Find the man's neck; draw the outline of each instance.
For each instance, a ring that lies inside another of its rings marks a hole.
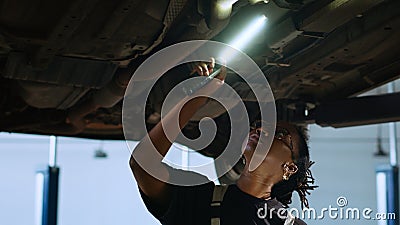
[[[243,172],[240,177],[237,181],[236,184],[239,189],[248,194],[258,198],[266,199],[270,199],[271,197],[271,193],[272,187],[274,184],[270,178],[263,176],[259,176],[255,173]]]

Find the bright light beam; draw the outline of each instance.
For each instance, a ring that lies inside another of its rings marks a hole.
[[[262,17],[257,18],[250,23],[229,45],[239,50],[243,50],[246,45],[260,32],[266,23],[268,18],[264,15],[260,16]],[[234,57],[234,53],[231,51],[227,50],[220,55],[220,58],[227,62],[228,61]]]
[[[243,50],[243,47],[250,42],[252,38],[258,34],[262,29],[266,23],[267,19],[265,15],[260,16],[262,17],[257,18],[250,23],[246,28],[246,29],[241,32],[229,45],[236,49]],[[189,88],[184,88],[184,92],[188,95],[192,94],[198,90],[212,80],[221,72],[221,67],[214,69],[213,73],[208,76],[205,80]],[[218,59],[225,64],[230,60],[239,52],[231,48],[226,48],[217,59]]]
[[[264,15],[263,14],[260,18],[256,18],[255,20],[251,22],[251,24],[237,36],[235,40],[232,41],[230,45],[240,50],[243,50],[244,46],[259,32],[261,31],[267,20],[267,17]]]

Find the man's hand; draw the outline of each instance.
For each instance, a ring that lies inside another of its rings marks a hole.
[[[196,92],[197,95],[201,95],[208,96],[210,95],[220,88],[224,83],[225,78],[227,73],[226,71],[226,67],[225,66],[221,66],[221,68],[216,72],[220,71],[217,75],[213,75],[212,74],[215,69],[215,59],[211,57],[209,62],[201,62],[197,64],[196,65],[191,73],[191,74],[195,74],[196,73],[201,76],[208,76],[212,75],[215,79],[210,79],[202,81],[196,88],[196,86],[191,89],[190,93]]]
[[[198,75],[203,76],[208,76],[214,71],[215,65],[215,59],[212,57],[211,57],[209,62],[201,62],[196,65],[193,70],[191,74],[197,73]],[[215,78],[220,79],[218,80],[224,81],[227,73],[226,71],[226,67],[225,66],[221,66],[221,71]]]

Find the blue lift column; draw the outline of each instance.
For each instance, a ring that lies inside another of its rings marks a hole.
[[[50,136],[49,164],[47,168],[36,172],[36,206],[35,225],[57,225],[58,200],[58,196],[59,174],[60,169],[56,166],[57,152],[57,137],[54,136]]]
[[[385,219],[376,220],[378,225],[399,225],[399,180],[398,167],[389,165],[382,165],[377,167],[376,171],[377,189],[377,207],[379,213],[384,213]]]
[[[389,133],[390,155],[390,165],[382,165],[377,167],[376,171],[377,193],[377,208],[379,213],[385,213],[389,218],[385,220],[377,220],[377,225],[399,225],[399,192],[399,168],[398,159],[397,142],[397,138],[396,123],[392,122],[393,123],[389,123]],[[394,93],[394,84],[393,82],[388,85],[388,93]],[[391,217],[394,215],[395,218]]]

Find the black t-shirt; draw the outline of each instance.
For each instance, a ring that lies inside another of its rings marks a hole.
[[[211,225],[211,215],[215,213],[210,205],[215,185],[212,181],[204,184],[195,186],[182,186],[172,185],[173,195],[172,200],[168,209],[162,209],[155,204],[141,191],[140,192],[143,200],[150,213],[164,225]],[[278,209],[283,208],[283,205],[275,199],[267,200],[257,198],[242,191],[235,185],[230,185],[227,190],[224,196],[223,201],[220,207],[220,217],[221,225],[269,225],[284,224],[285,219],[280,219],[277,215]],[[303,221],[296,219],[294,224],[305,225]],[[271,217],[269,212],[273,212]],[[273,206],[274,210],[270,210]]]

